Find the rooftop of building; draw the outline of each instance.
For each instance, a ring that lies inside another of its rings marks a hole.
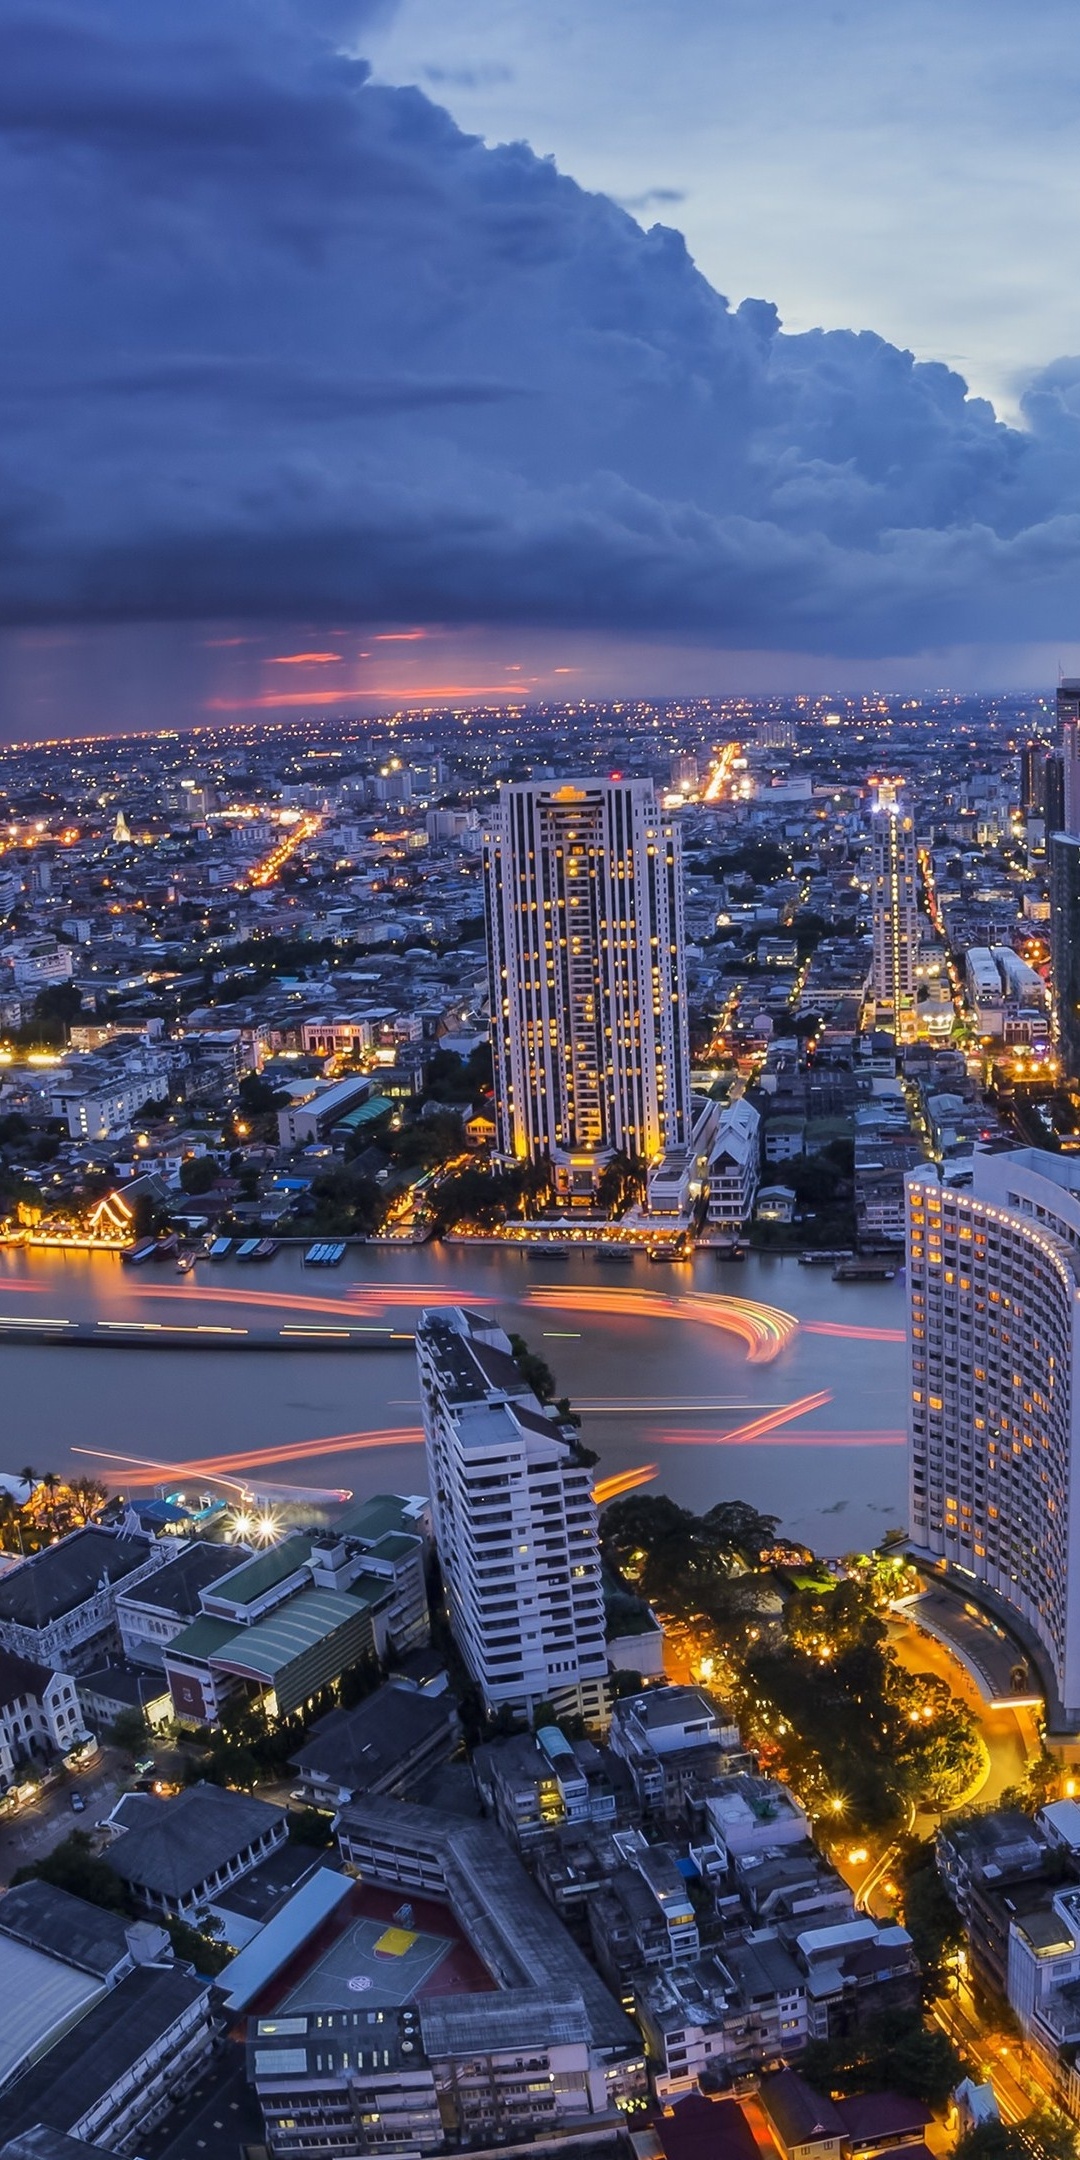
[[[337,2009],[324,2012],[304,2011],[251,2020],[248,2048],[249,2076],[259,2087],[277,2078],[288,2080],[307,2075],[309,2065],[324,2079],[339,2072],[348,2078],[367,2069],[383,2073],[424,2068],[419,2016],[415,2007],[384,2007],[364,2010]]]
[[[0,1936],[0,1998],[4,2003],[4,2015],[0,2032],[0,2084],[11,2078],[18,2068],[93,2004],[105,1989],[104,1979],[14,1936]],[[0,2103],[0,2135],[6,2128]]]
[[[785,2069],[762,2079],[760,2087],[761,2102],[782,2146],[789,2149],[830,2138],[842,2140],[845,2135],[845,2127],[837,2106],[829,2097],[817,2093],[796,2070]]]
[[[421,2032],[426,2053],[434,2060],[496,2050],[541,2050],[551,2046],[589,2042],[590,2025],[581,1996],[571,1990],[561,1995],[539,1988],[525,1988],[494,1993],[428,1998],[420,2006]]]
[[[321,1773],[343,1787],[358,1790],[374,1790],[391,1782],[417,1751],[426,1751],[440,1736],[453,1734],[454,1705],[449,1693],[430,1695],[387,1683],[352,1709],[336,1709],[316,1722],[292,1761],[296,1769]]]
[[[39,1699],[53,1676],[49,1668],[11,1652],[0,1649],[0,1707],[7,1708],[23,1696]]]
[[[102,1996],[54,2046],[16,2080],[0,2100],[0,2137],[9,2137],[40,2123],[65,2133],[80,2121],[98,2097],[112,2090],[184,2013],[208,1993],[208,1984],[175,1967],[147,1967],[127,1976],[115,1989]]]
[[[409,1802],[369,1797],[345,1807],[339,1820],[346,1838],[351,1824],[360,1835],[373,1833],[392,1844],[419,1842],[421,1849],[440,1853],[446,1873],[450,1901],[478,1954],[501,1987],[540,1986],[558,1997],[567,1991],[580,1992],[589,2016],[594,2043],[621,2051],[638,2044],[634,2027],[499,1832],[490,1824],[457,1821]]]
[[[751,2126],[736,2099],[712,2099],[697,2091],[676,2102],[670,2114],[663,2115],[655,2125],[655,2134],[665,2160],[760,2160],[759,2151]]]
[[[204,1540],[194,1540],[184,1546],[174,1559],[132,1588],[126,1595],[134,1603],[182,1620],[194,1619],[201,1611],[200,1592],[223,1577],[234,1573],[244,1556],[235,1546],[217,1544]]]
[[[87,1602],[105,1584],[117,1584],[151,1557],[152,1547],[150,1539],[119,1535],[90,1524],[23,1561],[0,1578],[0,1621],[40,1630]]]
[[[296,1530],[265,1552],[251,1556],[247,1554],[221,1577],[205,1586],[207,1596],[241,1606],[250,1606],[306,1566],[312,1547],[312,1534]]]
[[[15,1939],[103,1981],[130,1955],[128,1934],[131,1923],[118,1913],[111,1912],[42,1880],[31,1880],[8,1889],[0,1899],[0,1934]]]
[[[213,1785],[199,1784],[173,1796],[127,1795],[112,1816],[122,1824],[123,1833],[109,1849],[108,1859],[115,1872],[138,1890],[174,1899],[188,1896],[219,1869],[233,1861],[247,1848],[285,1820],[285,1811],[260,1800]]]
[[[303,1588],[256,1623],[232,1629],[213,1655],[217,1664],[228,1670],[240,1672],[272,1686],[300,1657],[344,1627],[354,1623],[369,1603],[361,1580],[345,1591]],[[378,1596],[388,1595],[388,1584],[379,1580],[370,1586]]]
[[[95,2160],[95,2156],[104,2156],[104,2160],[108,2160],[108,2149],[70,2137],[43,2124],[37,2124],[6,2141],[0,2149],[0,2160]]]

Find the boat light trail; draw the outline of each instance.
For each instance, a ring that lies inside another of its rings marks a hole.
[[[803,1321],[801,1325],[804,1333],[851,1340],[906,1343],[906,1331],[902,1329],[863,1326],[845,1323],[820,1321],[816,1322]]]
[[[210,1476],[227,1477],[230,1472],[311,1459],[330,1454],[358,1452],[389,1446],[422,1446],[424,1437],[422,1426],[409,1426],[340,1434],[280,1445],[149,1466],[172,1476],[189,1477]],[[139,1460],[112,1456],[104,1449],[80,1447],[72,1451],[106,1460]]]
[[[190,1275],[185,1281],[172,1284],[138,1284],[134,1294],[140,1298],[197,1298],[210,1304],[227,1303],[300,1312],[330,1313],[344,1324],[352,1318],[381,1314],[393,1308],[447,1307],[463,1303],[464,1292],[439,1289],[433,1292],[420,1285],[353,1286],[340,1296],[296,1292],[220,1287],[203,1279],[196,1284]],[[464,1301],[471,1306],[496,1304],[501,1301],[489,1296],[468,1294]]]
[[[751,1437],[739,1430],[725,1434],[705,1434],[695,1430],[668,1430],[651,1432],[648,1437],[650,1445],[699,1446],[781,1446],[797,1448],[885,1448],[900,1447],[906,1445],[906,1435],[899,1432],[833,1432],[803,1431],[796,1433],[775,1427]]]
[[[577,1285],[571,1290],[555,1286],[539,1286],[528,1293],[525,1303],[548,1311],[567,1311],[582,1315],[603,1314],[629,1318],[695,1322],[735,1335],[746,1344],[749,1363],[768,1363],[793,1339],[799,1324],[795,1316],[766,1303],[709,1293],[688,1293],[677,1295],[627,1288],[599,1288]]]
[[[658,1465],[646,1464],[600,1480],[593,1487],[593,1498],[597,1505],[602,1505],[626,1494],[656,1479],[658,1475]]]

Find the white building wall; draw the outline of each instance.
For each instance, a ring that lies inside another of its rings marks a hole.
[[[530,1713],[541,1700],[578,1708],[595,1723],[606,1716],[606,1662],[597,1517],[590,1470],[576,1461],[572,1448],[523,1383],[513,1396],[493,1388],[480,1400],[453,1400],[439,1334],[449,1324],[464,1345],[472,1337],[510,1355],[510,1343],[501,1330],[456,1311],[422,1315],[416,1338],[435,1532],[451,1625],[465,1662],[492,1712],[504,1705]]]

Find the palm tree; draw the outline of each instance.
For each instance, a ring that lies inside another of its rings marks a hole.
[[[72,1512],[80,1526],[88,1525],[110,1497],[105,1487],[95,1479],[83,1477],[73,1481],[69,1487],[72,1505]]]

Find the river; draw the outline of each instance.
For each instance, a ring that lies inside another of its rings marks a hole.
[[[114,1255],[10,1249],[0,1252],[0,1313],[4,1318],[133,1320],[161,1325],[333,1326],[337,1320],[408,1331],[425,1301],[482,1305],[544,1355],[583,1418],[583,1436],[600,1457],[597,1478],[655,1471],[645,1484],[701,1511],[720,1498],[741,1498],[780,1518],[784,1530],[826,1555],[863,1547],[905,1520],[903,1284],[836,1285],[828,1270],[802,1268],[795,1259],[755,1255],[738,1265],[701,1253],[688,1264],[604,1264],[585,1251],[558,1265],[493,1247],[432,1245],[424,1248],[351,1248],[337,1272],[305,1270],[298,1248],[284,1249],[266,1266],[200,1263],[196,1274],[180,1277],[170,1262],[132,1271]],[[425,1490],[414,1354],[408,1342],[380,1353],[187,1351],[0,1345],[0,1469],[95,1473],[113,1486],[206,1488],[233,1475],[260,1491]]]

